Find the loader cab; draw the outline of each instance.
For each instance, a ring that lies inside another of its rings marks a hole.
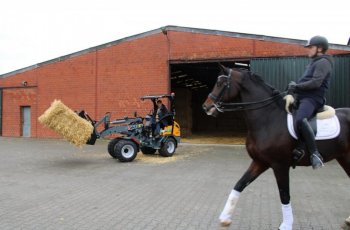
[[[174,121],[178,125],[174,120],[175,118],[176,111],[175,110],[175,95],[176,94],[172,93],[169,95],[152,95],[144,96],[140,99],[143,100],[151,100],[153,105],[153,108],[150,113],[145,118],[146,122],[145,126],[147,127],[147,125],[151,125],[152,129],[152,131],[154,131],[156,124],[162,122],[166,124],[165,126],[161,126],[161,127],[163,131],[163,135],[164,133],[174,134],[175,129],[174,128]],[[166,99],[170,102],[169,103],[168,113],[163,116],[158,120],[160,121],[156,121],[156,115],[158,107],[157,102],[157,101],[161,99]],[[180,136],[180,131],[178,131],[176,136]],[[171,129],[170,133],[169,132]]]
[[[162,117],[162,119],[166,119],[170,122],[168,123],[173,123],[175,115],[175,95],[176,94],[172,93],[169,95],[149,95],[141,97],[141,100],[151,100],[153,105],[153,109],[151,111],[149,115],[155,118],[156,116],[157,110],[158,108],[157,101],[164,98],[169,100],[170,108],[168,108],[169,113]]]

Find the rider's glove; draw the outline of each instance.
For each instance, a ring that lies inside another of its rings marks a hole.
[[[283,98],[286,102],[285,107],[285,111],[286,109],[287,113],[291,114],[290,110],[290,106],[292,106],[295,101],[294,97],[290,94],[287,95]]]
[[[293,94],[296,88],[297,84],[293,81],[291,81],[288,85],[288,94]]]

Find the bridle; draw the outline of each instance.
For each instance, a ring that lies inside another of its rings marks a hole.
[[[231,87],[231,79],[232,69],[230,69],[228,75],[222,75],[218,76],[217,81],[218,82],[220,78],[222,78],[226,79],[226,83],[219,93],[218,97],[213,94],[211,93],[207,96],[210,98],[214,101],[214,106],[216,103],[220,103],[220,101],[226,92],[228,92]]]
[[[215,96],[215,95],[211,93],[207,96],[212,99],[214,103],[213,104],[216,109],[220,112],[236,111],[255,110],[260,109],[269,105],[280,98],[284,95],[286,95],[287,91],[275,93],[270,97],[256,102],[251,102],[229,103],[225,103],[221,101],[221,100],[225,93],[230,91],[231,85],[231,81],[232,69],[230,69],[228,75],[222,75],[218,76],[218,80],[217,81],[221,78],[226,78],[227,80],[225,85],[220,91],[218,96]],[[270,88],[273,89],[269,84],[263,83],[266,85]]]

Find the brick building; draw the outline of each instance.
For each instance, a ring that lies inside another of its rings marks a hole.
[[[72,109],[77,110],[85,109],[95,119],[101,118],[107,111],[112,113],[112,118],[127,116],[132,116],[136,110],[141,117],[148,113],[151,107],[150,102],[141,101],[140,97],[144,95],[169,93],[175,91],[177,99],[177,120],[179,120],[185,134],[189,134],[193,131],[204,131],[210,129],[223,129],[236,126],[228,114],[221,119],[222,125],[218,121],[208,117],[201,111],[200,106],[214,83],[218,74],[218,62],[233,66],[242,66],[248,68],[253,58],[305,56],[305,51],[302,45],[307,41],[248,34],[171,26],[161,28],[94,47],[31,66],[5,74],[0,75],[0,136],[56,137],[56,134],[41,125],[36,119],[49,107],[53,99],[59,99]],[[350,54],[350,47],[341,45],[330,44],[330,54]]]

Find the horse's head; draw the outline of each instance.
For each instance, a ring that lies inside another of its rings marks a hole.
[[[240,84],[242,80],[242,73],[220,65],[223,74],[218,76],[216,83],[213,88],[211,92],[202,106],[207,115],[210,115],[216,117],[219,112],[217,106],[218,103],[232,101],[239,93],[241,88]]]

